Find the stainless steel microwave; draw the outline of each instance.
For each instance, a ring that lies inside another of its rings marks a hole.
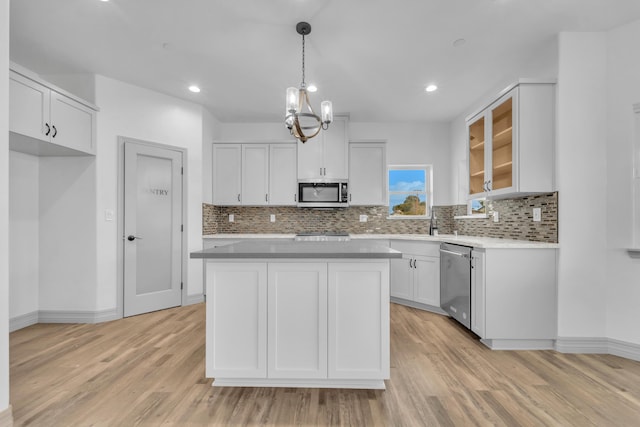
[[[347,181],[335,181],[333,182],[298,182],[298,188],[297,207],[325,208],[348,207],[348,185]]]

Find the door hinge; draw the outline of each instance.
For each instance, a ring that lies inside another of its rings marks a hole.
[[[183,290],[183,282],[181,282],[181,288],[179,289]]]

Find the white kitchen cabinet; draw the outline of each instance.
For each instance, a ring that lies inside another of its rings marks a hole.
[[[439,243],[433,242],[419,242],[397,241],[392,240],[390,244],[391,248],[401,251],[404,256],[400,259],[391,259],[391,297],[394,302],[441,313],[440,304],[440,270]]]
[[[488,248],[473,250],[472,288],[471,303],[472,331],[481,337],[484,344],[493,349],[552,349],[557,335],[557,293],[556,268],[557,249],[523,249]]]
[[[386,159],[386,144],[383,142],[371,143],[351,142],[349,145],[349,203],[353,206],[361,205],[370,206],[379,206],[388,204],[386,191],[387,187],[386,170],[387,166]]]
[[[316,260],[302,261],[289,260],[264,262],[226,261],[205,263],[207,304],[206,331],[206,376],[215,378],[214,385],[257,386],[384,388],[384,380],[390,376],[389,263],[387,259],[325,262]]]
[[[349,178],[348,167],[348,144],[347,129],[348,121],[346,117],[336,116],[327,130],[321,130],[317,136],[304,143],[298,140],[297,144],[298,150],[298,168],[297,166],[298,179],[305,180],[321,180],[342,179],[346,180]]]
[[[269,204],[280,206],[295,206],[297,201],[297,170],[296,159],[297,148],[295,144],[270,144],[269,161]]]
[[[389,313],[389,264],[385,262],[360,262],[356,263],[328,263],[328,332],[328,377],[338,379],[388,379],[390,374],[389,336],[390,332]]]
[[[207,282],[206,353],[206,377],[267,378],[267,263],[244,263],[205,263]]]
[[[95,147],[96,123],[96,107],[88,103],[83,103],[77,98],[63,94],[61,90],[57,90],[22,74],[11,70],[9,83],[10,91],[10,101],[9,128],[12,135],[10,148],[15,151],[44,156],[85,155],[94,155],[96,151]]]
[[[268,298],[269,302],[268,323],[268,376],[272,378],[327,378],[327,263],[269,263],[268,278]]]
[[[485,322],[485,253],[474,249],[471,254],[472,258],[471,263],[472,268],[471,273],[471,330],[481,338],[484,338]]]
[[[269,146],[266,144],[242,144],[242,159],[241,168],[242,172],[241,187],[241,201],[243,205],[259,206],[268,204],[269,193]]]
[[[212,173],[213,179],[213,205],[239,205],[243,202],[241,201],[242,183],[242,144],[213,144],[213,169]]]
[[[225,206],[241,205],[250,206],[279,205],[296,205],[296,145],[292,143],[273,144],[263,143],[213,143],[213,204]]]
[[[467,128],[469,156],[469,198],[487,197],[502,198],[554,191],[554,184],[555,92],[555,84],[551,82],[535,82],[521,81],[507,89],[485,108],[467,118]]]

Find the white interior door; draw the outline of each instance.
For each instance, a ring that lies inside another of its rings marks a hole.
[[[125,194],[123,238],[124,250],[124,317],[181,305],[182,247],[181,235],[182,223],[182,153],[168,149],[127,142],[125,146],[124,189]]]

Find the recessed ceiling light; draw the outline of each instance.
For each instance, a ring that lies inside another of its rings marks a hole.
[[[100,0],[103,2],[107,2],[110,0]]]
[[[433,92],[437,90],[438,88],[435,84],[431,84],[427,86],[425,90],[428,92]]]
[[[192,92],[195,93],[199,93],[201,91],[199,87],[195,85],[190,85],[188,89]]]
[[[308,86],[307,89],[308,92],[312,92],[312,93],[317,91],[317,87],[314,85],[312,84]]]

